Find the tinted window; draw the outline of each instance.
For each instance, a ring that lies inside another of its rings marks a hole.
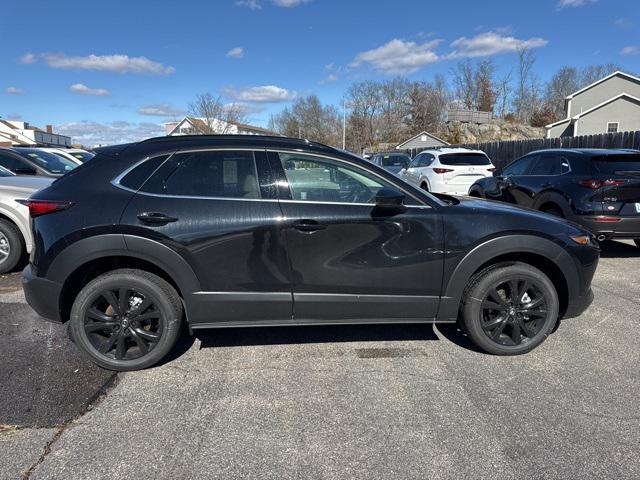
[[[16,168],[16,165],[17,161],[15,157],[2,153],[0,153],[0,166],[12,171]],[[22,163],[24,162],[19,162]],[[22,166],[24,165],[19,165]]]
[[[541,155],[533,166],[528,175],[552,176],[567,173],[570,169],[568,160],[560,155]]]
[[[1,166],[0,167],[0,177],[7,177],[14,176],[14,174],[9,170]]]
[[[512,163],[505,168],[502,173],[503,176],[524,175],[527,171],[532,163],[538,156],[528,156],[517,160]]]
[[[486,165],[490,165],[490,160],[486,155],[478,153],[457,153],[455,154],[445,154],[439,156],[440,163],[443,165],[474,166]]]
[[[85,162],[93,158],[95,155],[91,153],[87,152],[68,152],[77,159],[82,162]]]
[[[162,163],[169,155],[155,157],[142,163],[133,169],[120,180],[120,184],[125,187],[129,188],[133,190],[138,190],[151,175]]]
[[[412,160],[409,166],[409,168],[415,168],[419,166],[424,156],[424,154],[419,154]]]
[[[381,166],[404,166],[408,165],[410,161],[410,157],[403,155],[382,155],[381,158]]]
[[[255,160],[253,152],[237,151],[210,151],[202,152],[179,153],[173,156],[170,162],[174,167],[168,169],[160,168],[150,181],[146,182],[142,190],[147,192],[181,196],[219,197],[238,198],[260,198],[260,192]]]
[[[279,153],[293,200],[325,202],[358,203],[373,203],[377,192],[382,188],[397,188],[370,173],[356,167],[333,160],[298,154],[291,154]]]
[[[20,154],[48,172],[55,174],[63,174],[75,168],[78,165],[72,161],[52,153],[47,152],[35,149],[21,149]]]
[[[418,166],[421,167],[426,167],[430,165],[432,165],[431,164],[435,158],[433,155],[429,154],[423,154],[420,159]]]
[[[606,174],[622,174],[619,172],[633,172],[640,173],[640,154],[633,154],[628,154],[610,155],[593,157],[592,161],[597,170],[601,173]]]

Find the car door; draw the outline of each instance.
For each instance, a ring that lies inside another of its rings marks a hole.
[[[519,187],[524,193],[521,204],[525,206],[533,208],[536,204],[539,195],[547,190],[559,188],[559,182],[561,174],[570,172],[569,160],[564,156],[556,152],[540,153],[527,171],[527,175],[520,177],[519,182]]]
[[[328,322],[410,320],[420,321],[436,317],[441,289],[443,261],[443,229],[439,213],[436,208],[410,195],[406,195],[406,212],[381,213],[374,203],[374,197],[381,188],[402,189],[401,182],[386,179],[361,165],[340,158],[291,152],[269,152],[273,171],[279,170],[280,202],[285,221],[288,256],[291,262],[295,319],[299,322],[323,320]]]
[[[538,154],[528,155],[516,160],[503,169],[495,178],[495,182],[485,192],[486,198],[522,205],[530,203],[527,191],[521,187],[522,180],[528,173],[534,161],[538,158]]]
[[[421,160],[424,156],[424,154],[418,154],[410,163],[407,168],[401,171],[399,176],[409,183],[416,185],[419,178],[419,174],[418,170]]]
[[[38,173],[37,169],[26,161],[22,159],[17,155],[15,155],[9,152],[0,152],[0,165],[18,175],[35,175]]]
[[[143,185],[132,199],[123,214],[121,222],[124,233],[133,237],[146,237],[162,243],[179,253],[189,264],[199,280],[200,291],[188,292],[191,309],[189,313],[190,323],[244,323],[278,321],[292,321],[292,301],[289,263],[286,255],[282,217],[264,150],[222,149],[177,152],[167,159]],[[130,248],[135,240],[126,240]]]

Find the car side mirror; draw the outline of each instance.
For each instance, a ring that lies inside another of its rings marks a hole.
[[[382,188],[377,193],[375,197],[375,209],[382,213],[386,214],[401,213],[407,210],[404,204],[405,194],[397,190],[390,188]]]
[[[37,171],[35,168],[27,167],[19,167],[14,169],[14,173],[17,175],[37,175]]]

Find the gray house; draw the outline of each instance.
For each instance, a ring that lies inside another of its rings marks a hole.
[[[395,146],[395,148],[400,150],[421,149],[445,146],[450,144],[444,141],[425,131],[424,131]]]
[[[546,126],[547,132],[547,138],[553,138],[640,130],[640,78],[618,71],[566,97],[565,102],[566,118]]]

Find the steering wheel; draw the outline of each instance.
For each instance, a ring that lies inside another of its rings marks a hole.
[[[370,190],[364,185],[358,182],[350,182],[347,188],[350,194],[351,201],[355,203],[369,203],[373,196]]]

